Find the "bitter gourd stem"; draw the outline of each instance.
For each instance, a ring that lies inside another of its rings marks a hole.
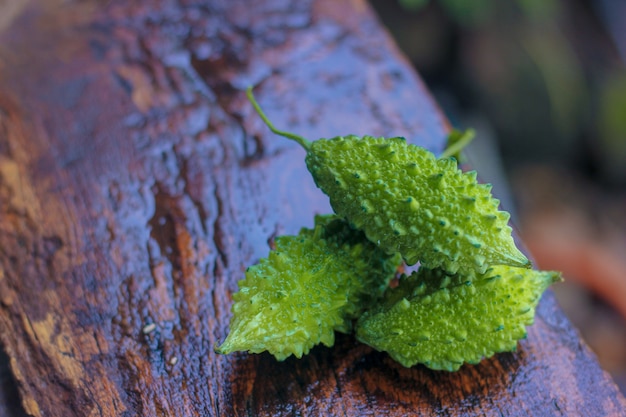
[[[246,95],[261,118],[272,132],[276,134],[295,141],[301,145],[308,152],[311,146],[311,142],[301,136],[288,132],[280,130],[274,127],[272,123],[265,114],[256,100],[252,92],[252,87],[248,87],[246,90]]]
[[[467,129],[459,140],[451,145],[445,149],[439,158],[442,159],[448,158],[456,154],[462,150],[474,139],[475,135],[475,131],[472,129]]]

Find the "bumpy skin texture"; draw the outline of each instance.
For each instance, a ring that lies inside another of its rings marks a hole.
[[[380,297],[399,266],[402,258],[398,255],[388,255],[367,240],[362,232],[353,229],[344,221],[334,216],[317,216],[315,230],[302,229],[298,236],[283,236],[276,239],[276,249],[271,251],[268,258],[261,259],[260,263],[247,269],[245,279],[239,282],[239,291],[233,295],[231,330],[224,342],[216,351],[224,354],[236,351],[248,351],[255,354],[267,350],[279,360],[283,360],[292,354],[299,358],[317,344],[322,343],[327,346],[334,345],[334,330],[350,332],[352,320],[357,317],[370,302]]]
[[[432,369],[439,370],[456,371],[464,362],[475,363],[498,352],[515,350],[518,340],[526,336],[526,326],[532,324],[536,306],[544,290],[552,283],[561,280],[559,273],[532,270],[502,266],[491,267],[485,274],[470,276],[459,274],[449,275],[440,269],[430,270],[423,268],[408,277],[403,277],[398,287],[388,290],[382,303],[373,309],[364,313],[357,323],[357,339],[379,350],[388,352],[393,358],[406,367],[421,363]]]
[[[511,229],[507,224],[510,214],[498,210],[499,201],[492,197],[489,185],[477,184],[475,171],[464,173],[458,169],[455,159],[438,159],[430,152],[418,146],[407,144],[404,138],[384,138],[347,136],[313,141],[307,153],[306,163],[318,187],[329,196],[332,207],[337,214],[345,218],[355,227],[364,231],[368,239],[379,244],[381,248],[389,253],[399,252],[410,265],[419,262],[430,269],[440,267],[450,272],[470,269],[482,273],[491,265],[500,264],[521,267],[531,267],[528,259],[517,249],[511,235]]]

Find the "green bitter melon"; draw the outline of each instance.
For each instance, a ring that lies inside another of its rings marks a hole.
[[[297,135],[276,129],[268,119],[248,89],[248,97],[263,120],[273,132],[296,141],[307,150],[306,163],[317,186],[329,196],[331,205],[338,215],[345,218],[356,228],[363,230],[370,241],[375,242],[388,253],[400,253],[409,266],[418,262],[429,268],[442,268],[450,272],[471,269],[483,274],[490,265],[500,264],[518,267],[530,267],[530,261],[517,249],[508,225],[509,213],[498,210],[499,200],[492,198],[490,185],[477,183],[475,171],[463,173],[452,158],[436,158],[433,153],[421,147],[407,143],[403,137],[386,138],[347,136],[311,142]]]
[[[270,251],[269,256],[247,270],[245,278],[239,282],[239,291],[233,295],[231,329],[223,344],[215,349],[219,353],[230,353],[236,351],[248,351],[254,353],[268,351],[280,361],[293,354],[299,358],[319,342],[329,347],[334,344],[334,331],[350,332],[352,322],[371,301],[380,297],[399,266],[402,258],[398,255],[388,255],[366,239],[362,232],[351,228],[346,222],[334,216],[317,216],[315,230],[303,228],[297,236],[282,236],[277,238],[275,250]]]
[[[432,369],[439,370],[455,371],[464,363],[477,363],[484,357],[491,357],[494,353],[515,350],[518,340],[526,337],[526,326],[532,324],[536,306],[544,290],[551,284],[561,280],[559,272],[538,271],[504,266],[493,266],[484,274],[449,274],[439,269],[431,270],[423,268],[407,277],[403,276],[398,287],[388,290],[382,302],[372,309],[365,312],[357,322],[356,338],[380,351],[385,351],[398,362],[407,367],[420,363]]]

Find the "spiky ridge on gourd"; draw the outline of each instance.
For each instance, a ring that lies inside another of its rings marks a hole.
[[[432,270],[421,268],[410,276],[401,278],[399,287],[388,290],[378,307],[364,313],[357,323],[356,334],[357,339],[379,350],[388,352],[393,358],[406,367],[421,363],[432,369],[439,370],[456,371],[464,362],[477,363],[484,357],[489,357],[498,352],[515,350],[518,340],[526,336],[526,326],[532,324],[536,305],[545,289],[552,283],[561,280],[559,273],[500,266],[494,266],[484,274],[469,276],[465,274],[449,275],[440,269]]]
[[[269,256],[247,270],[245,278],[239,282],[239,291],[233,295],[231,330],[224,342],[216,351],[224,354],[236,351],[248,351],[254,353],[268,351],[281,361],[292,354],[299,358],[317,344],[334,345],[334,330],[346,332],[351,329],[351,320],[357,317],[369,302],[380,297],[401,262],[400,255],[387,255],[366,239],[362,232],[353,229],[344,221],[334,216],[317,216],[315,230],[302,229],[298,236],[283,236],[276,239],[276,249],[271,251]]]
[[[464,173],[458,169],[455,159],[438,159],[426,149],[406,143],[404,138],[384,138],[347,136],[318,140],[311,143],[306,155],[306,164],[318,187],[329,196],[332,207],[337,214],[345,218],[355,227],[364,231],[367,237],[389,253],[399,252],[409,265],[419,262],[429,268],[440,267],[450,272],[472,269],[482,273],[491,265],[500,264],[521,267],[530,267],[529,261],[516,247],[508,225],[509,213],[498,210],[499,201],[492,197],[489,185],[477,184],[475,171]]]

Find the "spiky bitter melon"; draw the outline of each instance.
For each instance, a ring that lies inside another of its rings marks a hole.
[[[351,228],[346,222],[334,216],[317,216],[315,229],[302,229],[297,236],[282,236],[277,238],[275,250],[270,251],[269,256],[247,270],[245,278],[239,282],[239,291],[233,295],[231,329],[223,344],[215,350],[219,353],[230,353],[236,351],[248,351],[254,353],[268,351],[280,361],[293,354],[299,358],[317,344],[334,345],[334,330],[346,332],[351,331],[351,323],[371,301],[380,297],[401,262],[400,255],[388,255],[366,239],[362,232]]]
[[[536,306],[542,294],[549,285],[561,280],[560,273],[524,269],[505,266],[493,266],[483,274],[449,274],[439,269],[431,270],[423,268],[409,276],[401,278],[399,287],[388,290],[382,302],[362,315],[356,324],[356,339],[388,354],[407,368],[421,362],[431,369],[455,371],[464,363],[477,363],[484,357],[491,357],[494,353],[515,350],[518,340],[526,336],[526,326],[532,324]]]
[[[387,138],[343,136],[311,142],[295,134],[277,130],[265,116],[249,89],[247,93],[256,110],[273,132],[296,141],[307,150],[306,163],[317,186],[329,196],[331,205],[338,215],[345,218],[355,227],[364,231],[368,239],[376,243],[388,253],[400,253],[408,264],[420,263],[429,268],[439,267],[451,272],[470,269],[483,273],[489,265],[501,264],[518,267],[530,267],[530,262],[516,247],[508,225],[509,213],[498,210],[499,201],[492,197],[489,185],[477,184],[475,172],[462,173],[453,158],[438,159],[429,151],[421,147],[409,144],[401,137]]]

